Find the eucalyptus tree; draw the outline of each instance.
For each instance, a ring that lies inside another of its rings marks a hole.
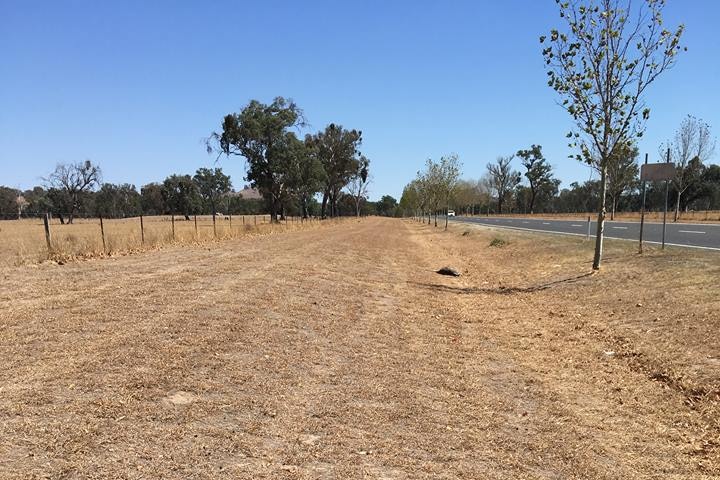
[[[292,175],[291,190],[294,195],[300,204],[301,214],[303,218],[308,218],[310,202],[317,193],[322,190],[325,178],[325,171],[318,157],[316,148],[314,146],[310,136],[306,136],[305,141],[292,142],[291,155],[290,161]]]
[[[163,185],[158,183],[150,183],[141,187],[140,193],[141,197],[141,210],[146,215],[160,215],[167,213],[168,209],[163,194]]]
[[[201,207],[201,198],[198,191],[197,186],[190,175],[184,175],[174,174],[167,177],[162,184],[162,191],[163,202],[170,213],[183,215],[187,221],[190,219],[190,215],[198,213]]]
[[[330,216],[337,215],[337,204],[341,191],[350,181],[358,170],[359,160],[359,147],[362,142],[362,132],[358,130],[348,130],[331,122],[324,130],[306,139],[316,150],[319,159],[324,169],[325,173],[322,204],[321,209],[324,218],[329,201]]]
[[[212,169],[206,168],[199,168],[193,177],[193,181],[197,188],[198,193],[206,205],[210,207],[210,211],[214,216],[217,212],[217,205],[222,196],[230,192],[232,187],[230,176],[224,174],[221,168],[216,168]]]
[[[715,142],[711,135],[709,125],[696,117],[688,115],[682,122],[675,135],[674,140],[660,147],[660,157],[664,159],[669,148],[671,160],[676,164],[676,176],[672,181],[676,196],[674,216],[674,222],[678,220],[682,195],[700,179],[702,171],[702,165],[713,156],[715,148]]]
[[[74,217],[81,205],[81,201],[85,195],[96,187],[100,185],[102,175],[100,167],[94,164],[89,160],[72,164],[58,164],[56,168],[48,177],[44,179],[49,188],[63,193],[66,199],[65,203],[69,211],[65,212],[60,212],[61,218],[63,213],[68,213],[68,223],[72,225]]]
[[[487,178],[488,186],[497,193],[498,201],[498,213],[502,215],[502,208],[505,200],[510,192],[511,193],[520,182],[520,173],[512,169],[511,162],[515,156],[509,156],[505,157],[499,156],[494,163],[487,163]]]
[[[288,151],[296,139],[289,130],[304,125],[304,120],[301,109],[291,100],[287,100],[282,97],[276,97],[270,105],[253,100],[239,112],[226,115],[222,123],[222,132],[213,132],[207,142],[208,152],[216,151],[227,156],[236,155],[244,157],[247,161],[247,180],[262,194],[269,206],[272,221],[277,221],[278,213],[289,191],[291,172],[288,168],[288,163],[291,159],[291,155]]]
[[[4,186],[0,186],[0,219],[5,219],[13,217],[19,217],[18,198],[20,198],[20,192],[16,189]]]
[[[661,0],[644,0],[637,5],[621,0],[556,0],[565,30],[552,29],[549,36],[541,36],[539,42],[549,44],[542,52],[547,66],[548,84],[563,98],[561,103],[576,123],[576,130],[569,132],[570,146],[579,149],[576,159],[591,162],[593,149],[598,152],[601,188],[593,269],[599,269],[601,264],[606,203],[608,164],[618,144],[643,135],[644,123],[651,113],[642,98],[649,86],[665,71],[675,64],[684,27],[669,30],[664,25],[662,14],[665,2]]]
[[[528,180],[530,193],[528,209],[530,214],[534,214],[534,209],[538,195],[542,191],[547,190],[548,186],[552,185],[554,180],[552,173],[552,168],[545,158],[542,152],[542,147],[539,145],[532,145],[530,149],[517,151],[517,156],[521,158],[521,162],[527,171],[523,174]]]
[[[130,184],[125,184],[117,185],[108,183],[104,183],[94,195],[94,210],[95,214],[108,218],[122,218],[131,217],[139,215],[142,211],[141,195],[137,191],[134,185]]]
[[[351,178],[348,184],[348,188],[349,192],[353,197],[355,201],[356,216],[360,217],[360,208],[361,202],[367,195],[370,181],[369,172],[369,165],[370,161],[362,154],[357,161],[357,169]]]
[[[375,204],[375,212],[377,215],[391,217],[396,216],[400,216],[398,212],[398,204],[397,200],[393,197],[389,195],[383,195]]]
[[[423,207],[419,192],[418,181],[415,179],[405,186],[399,203],[399,207],[403,215],[406,216],[409,214],[413,216],[421,216]]]

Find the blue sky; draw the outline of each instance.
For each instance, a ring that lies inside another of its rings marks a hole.
[[[564,135],[571,126],[570,117],[555,104],[556,95],[547,85],[538,37],[560,23],[554,0],[302,2],[260,1],[64,1],[0,0],[0,184],[21,188],[33,186],[57,164],[90,159],[102,166],[105,182],[142,184],[161,180],[170,173],[191,173],[201,166],[213,166],[215,158],[206,154],[201,140],[218,127],[222,116],[255,99],[267,102],[277,95],[293,98],[304,111],[313,131],[333,122],[364,131],[363,151],[372,161],[371,199],[387,193],[397,197],[427,158],[457,152],[464,164],[464,177],[480,178],[488,162],[539,142],[565,185],[590,178],[588,169],[570,158]],[[656,158],[659,144],[671,136],[686,113],[696,114],[720,130],[720,38],[714,25],[720,16],[720,2],[705,0],[667,0],[666,21],[670,26],[685,22],[687,54],[651,88],[647,100],[653,112],[640,150]],[[239,157],[219,160],[237,189],[243,186],[244,163]]]

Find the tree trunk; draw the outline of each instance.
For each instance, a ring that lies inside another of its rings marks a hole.
[[[436,227],[438,226],[437,219],[437,209],[435,209],[434,214],[434,226]]]
[[[680,207],[681,193],[678,191],[675,208],[674,217],[674,222],[677,222],[679,218],[679,211]]]
[[[321,207],[321,218],[324,219],[326,218],[326,211],[329,193],[327,189],[323,192],[323,197]]]
[[[277,223],[278,219],[277,213],[278,211],[278,204],[277,200],[273,197],[270,201],[270,219],[271,223]]]
[[[307,199],[305,195],[304,194],[301,198],[301,208],[302,212],[301,212],[303,220],[308,218],[307,205]]]
[[[592,270],[599,270],[601,265],[603,250],[604,224],[605,224],[606,210],[607,182],[607,166],[603,166],[601,169],[601,184],[600,201],[597,225],[595,250]]]
[[[336,215],[337,204],[336,203],[336,195],[335,191],[331,189],[328,194],[329,212],[329,217],[334,218]]]
[[[613,196],[611,198],[611,216],[610,220],[613,221],[614,221],[615,214],[616,210],[616,198],[617,197]]]
[[[447,205],[445,219],[445,226],[444,230],[447,231],[448,227],[448,218],[449,206],[449,202]]]
[[[531,188],[531,195],[529,209],[531,216],[534,212],[534,206],[536,194]]]

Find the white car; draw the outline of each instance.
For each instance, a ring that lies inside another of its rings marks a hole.
[[[453,210],[448,210],[447,215],[449,217],[455,217],[455,211]]]

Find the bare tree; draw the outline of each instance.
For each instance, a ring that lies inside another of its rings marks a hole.
[[[101,171],[99,167],[93,164],[89,159],[84,162],[69,164],[58,164],[54,172],[44,179],[48,186],[62,191],[68,196],[70,211],[68,212],[68,223],[71,224],[79,207],[81,195],[85,192],[90,191],[101,183]]]
[[[696,117],[689,115],[682,121],[680,128],[675,134],[674,140],[660,147],[660,157],[664,159],[669,148],[671,160],[675,163],[677,171],[673,182],[677,195],[675,204],[674,221],[678,222],[682,194],[696,181],[703,163],[713,156],[715,149],[715,142],[711,135],[709,125]]]
[[[672,67],[681,48],[680,39],[685,28],[681,25],[672,32],[664,24],[662,13],[665,2],[661,0],[643,0],[637,4],[623,0],[556,0],[562,20],[568,28],[563,32],[553,28],[548,36],[540,37],[541,44],[548,40],[550,45],[542,51],[548,70],[548,83],[562,98],[561,104],[575,121],[577,130],[569,133],[570,146],[580,148],[576,159],[592,163],[591,149],[595,149],[599,154],[600,188],[597,229],[593,269],[598,270],[601,264],[607,191],[607,174],[609,163],[617,146],[642,135],[645,121],[651,113],[643,102],[643,96],[649,86],[666,70]]]
[[[505,198],[520,182],[520,173],[512,169],[511,163],[514,157],[513,155],[505,157],[498,157],[495,162],[487,164],[488,175],[487,179],[490,189],[496,192],[498,199],[498,213],[502,214],[502,209]]]

